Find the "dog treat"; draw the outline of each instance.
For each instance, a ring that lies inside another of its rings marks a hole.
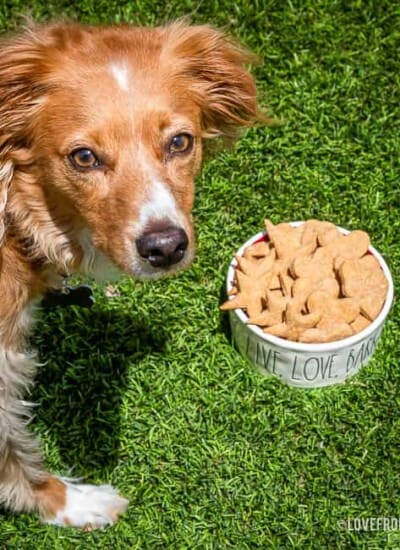
[[[315,328],[311,328],[304,331],[298,336],[298,341],[305,343],[324,343],[345,338],[351,336],[353,333],[352,327],[348,324],[344,322],[333,321],[325,320],[324,322],[320,321]]]
[[[366,328],[379,314],[384,304],[388,289],[388,282],[376,258],[368,252],[370,238],[364,231],[356,230],[345,235],[331,222],[312,219],[295,227],[287,223],[274,224],[266,219],[267,239],[251,245],[244,250],[243,255],[235,257],[237,265],[234,283],[229,299],[220,308],[224,310],[240,308],[246,311],[248,318],[247,323],[260,326],[264,332],[286,339],[310,343],[323,343],[345,338]]]
[[[294,296],[302,296],[307,297],[314,291],[321,290],[329,294],[331,297],[338,298],[340,293],[340,287],[339,283],[337,279],[333,277],[329,277],[324,279],[308,278],[299,278],[295,280],[292,288],[292,292]]]
[[[253,324],[265,327],[272,326],[279,324],[283,321],[283,310],[281,311],[277,310],[273,311],[266,309],[257,315],[250,317],[247,322],[249,324]]]
[[[338,272],[341,284],[343,295],[347,297],[357,298],[359,300],[361,313],[371,321],[376,318],[380,311],[385,300],[388,288],[388,282],[377,261],[372,255],[368,255],[356,260],[347,260],[342,263]]]
[[[226,310],[239,308],[246,309],[249,318],[257,316],[263,311],[263,301],[265,290],[258,279],[250,276],[238,270],[237,269],[236,277],[237,293],[232,299],[224,303],[221,307],[221,309]]]
[[[369,325],[371,321],[366,317],[361,314],[356,317],[356,319],[349,325],[352,327],[353,333],[357,333],[363,330]]]
[[[307,299],[307,308],[310,313],[319,313],[322,319],[327,318],[348,323],[350,323],[354,321],[360,312],[360,305],[357,300],[350,298],[340,298],[342,299],[333,298],[326,292],[320,290],[311,293]]]
[[[243,257],[247,259],[257,259],[262,258],[270,254],[271,248],[270,243],[265,241],[261,241],[261,242],[248,246],[244,252]]]

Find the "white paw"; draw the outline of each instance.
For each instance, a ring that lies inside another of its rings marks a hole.
[[[127,499],[121,497],[113,487],[109,485],[104,485],[98,486],[86,484],[76,484],[63,478],[59,478],[65,484],[66,492],[65,506],[61,509],[57,511],[56,515],[51,518],[46,520],[46,523],[63,526],[69,526],[81,528],[89,530],[112,524],[118,519],[118,516],[126,510],[128,503]]]

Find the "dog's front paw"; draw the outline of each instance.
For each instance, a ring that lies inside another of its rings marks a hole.
[[[57,510],[54,516],[43,520],[47,523],[55,525],[76,527],[86,530],[90,530],[109,525],[115,522],[122,513],[126,510],[128,503],[127,499],[121,497],[113,487],[109,485],[104,485],[98,486],[86,484],[79,484],[60,478],[65,488],[65,494],[64,505]]]

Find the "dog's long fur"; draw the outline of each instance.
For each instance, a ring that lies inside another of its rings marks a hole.
[[[179,22],[165,27],[146,29],[131,26],[93,27],[62,23],[33,27],[0,42],[0,502],[15,511],[37,511],[45,521],[65,525],[97,527],[112,522],[126,508],[126,502],[111,487],[80,485],[45,472],[37,445],[25,426],[30,414],[29,406],[22,400],[34,377],[36,357],[28,351],[27,339],[34,306],[47,289],[61,284],[62,278],[74,272],[93,274],[109,264],[139,280],[171,273],[188,266],[195,252],[191,215],[194,193],[193,180],[200,167],[203,140],[216,136],[233,136],[239,127],[251,125],[258,118],[254,80],[245,67],[253,56],[222,33],[208,26],[192,26]],[[138,244],[142,236],[170,230],[171,225],[187,236],[181,257],[160,266],[143,256]]]

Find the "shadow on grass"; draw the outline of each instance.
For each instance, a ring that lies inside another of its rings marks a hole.
[[[43,312],[32,340],[39,352],[40,360],[48,363],[38,371],[32,400],[40,405],[35,410],[37,420],[47,426],[50,438],[56,437],[59,456],[66,467],[75,466],[72,476],[81,475],[79,468],[83,471],[115,467],[117,462],[120,433],[120,412],[121,402],[127,388],[129,376],[134,376],[134,365],[149,354],[156,355],[163,353],[165,340],[163,327],[148,323],[136,312],[128,312],[121,309],[107,310],[96,304],[90,311],[73,307],[53,310]]]
[[[230,343],[233,343],[233,338],[229,318],[229,312],[220,310],[219,315],[220,313],[220,323],[219,321],[220,330],[225,336]],[[219,297],[219,304],[222,304],[228,299],[226,289],[226,285],[225,280],[220,288]]]

